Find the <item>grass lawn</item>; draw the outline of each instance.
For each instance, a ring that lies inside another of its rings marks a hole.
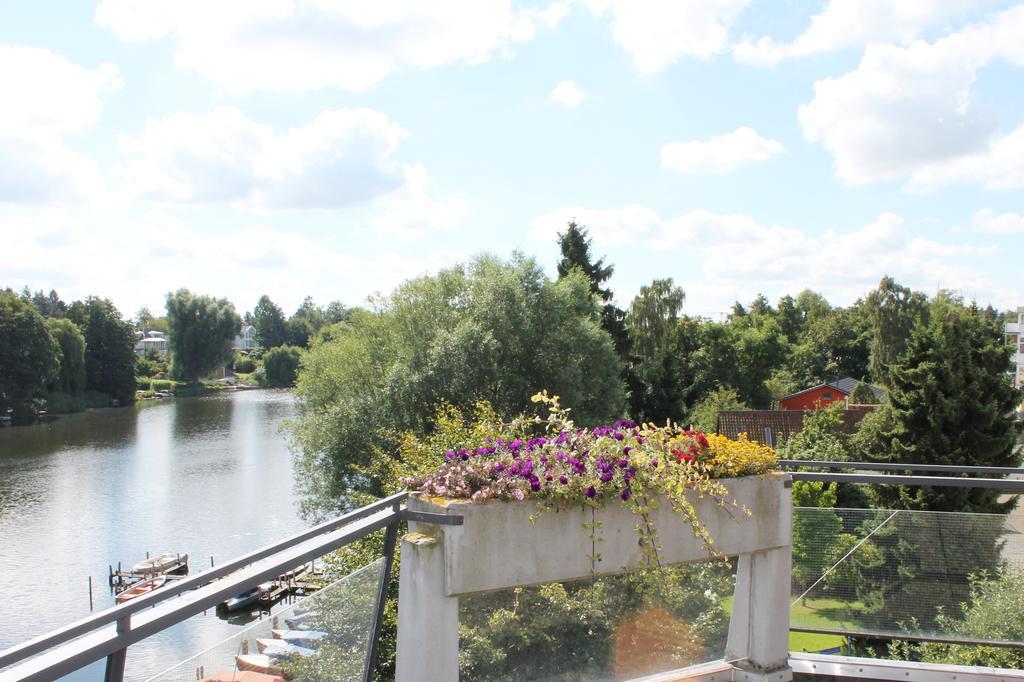
[[[808,598],[805,603],[799,602],[792,607],[790,617],[792,626],[828,629],[837,629],[850,628],[853,624],[848,615],[848,609],[860,607],[859,602],[845,602],[837,599],[817,598]],[[800,651],[815,652],[842,646],[844,638],[840,636],[814,633],[790,632],[790,651]],[[732,595],[722,600],[726,611],[731,613]]]

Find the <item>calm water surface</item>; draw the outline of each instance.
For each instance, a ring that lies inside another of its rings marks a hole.
[[[166,551],[188,553],[193,572],[227,560],[306,527],[297,515],[290,454],[279,426],[295,413],[291,393],[279,391],[251,391],[157,402],[131,408],[99,410],[63,417],[40,425],[0,429],[0,594],[4,595],[4,614],[0,618],[0,650],[89,614],[88,578],[92,575],[94,607],[97,612],[115,604],[106,582],[109,564],[130,566],[151,553]],[[224,621],[212,613],[197,617],[129,649],[126,679],[141,680],[231,635],[241,624]],[[82,680],[102,679],[102,666],[94,666],[69,679]]]

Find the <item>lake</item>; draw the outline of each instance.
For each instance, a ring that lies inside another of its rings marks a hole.
[[[36,425],[0,429],[0,591],[4,596],[4,613],[0,620],[0,650],[90,614],[88,580],[92,576],[95,611],[115,605],[108,586],[108,566],[121,563],[127,568],[151,554],[165,551],[188,553],[192,572],[222,562],[299,531],[307,525],[298,517],[290,453],[280,425],[294,415],[294,399],[288,391],[258,390],[152,402],[133,407],[96,410],[61,417]],[[142,680],[228,637],[241,626],[208,612],[130,648],[125,672],[127,680]],[[85,680],[102,679],[102,662],[66,679]]]

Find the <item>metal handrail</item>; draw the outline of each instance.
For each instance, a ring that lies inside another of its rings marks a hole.
[[[880,485],[895,484],[919,486],[970,488],[979,488],[997,490],[1012,493],[1024,493],[1024,480],[1015,479],[968,478],[944,476],[906,476],[891,474],[871,474],[820,472],[791,472],[790,475],[794,481],[814,481]]]
[[[852,462],[840,461],[779,459],[779,465],[786,469],[806,467],[811,468],[842,469],[855,469],[862,470],[928,472],[958,474],[964,473],[1006,475],[1024,474],[1024,468],[1014,467],[968,466],[925,464],[911,464],[880,462]]]
[[[253,563],[386,508],[400,505],[408,496],[408,492],[402,492],[348,513],[283,540],[253,551],[225,563],[177,581],[163,589],[153,591],[129,601],[12,647],[0,653],[0,669],[12,663],[108,624],[116,622],[132,614],[218,578],[225,576]]]
[[[0,681],[30,679],[52,679],[107,656],[121,655],[120,661],[108,657],[108,679],[112,660],[114,667],[123,666],[123,652],[128,645],[205,610],[244,590],[388,526],[395,526],[404,519],[401,508],[409,493],[401,492],[215,567],[177,581],[173,584],[12,647],[0,653],[0,669],[21,662],[38,653],[60,647],[63,655],[30,660],[11,670],[0,672]],[[168,604],[160,604],[189,590],[195,590],[181,599]],[[132,620],[132,615],[146,608],[157,606],[153,610]],[[109,631],[95,632],[112,624],[117,626]],[[111,679],[120,679],[116,672]]]

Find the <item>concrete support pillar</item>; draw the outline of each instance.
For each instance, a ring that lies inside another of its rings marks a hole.
[[[735,662],[734,680],[747,682],[785,682],[793,678],[788,664],[789,622],[791,578],[791,546],[739,555],[735,589],[726,650],[726,660]]]
[[[457,597],[445,596],[445,559],[443,541],[417,532],[411,532],[402,538],[396,665],[396,682],[452,682],[458,680],[458,657],[459,649]]]

